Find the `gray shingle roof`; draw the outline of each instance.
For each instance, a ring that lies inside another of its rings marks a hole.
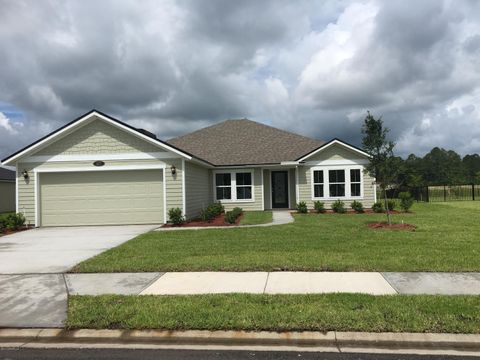
[[[293,161],[321,146],[325,142],[285,131],[246,119],[228,120],[167,141],[172,145],[211,163],[218,166],[223,165],[242,165],[273,164],[285,161]]]
[[[10,170],[2,167],[0,167],[0,180],[15,181],[15,171]]]

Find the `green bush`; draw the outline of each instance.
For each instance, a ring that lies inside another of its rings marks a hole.
[[[302,213],[303,214],[308,213],[308,209],[307,205],[305,201],[301,201],[296,205],[296,209],[298,213]]]
[[[373,212],[378,213],[382,213],[384,210],[382,202],[378,201],[374,203],[372,207]]]
[[[202,220],[205,221],[210,221],[224,212],[224,206],[219,202],[215,202],[217,203],[212,203],[208,205],[205,209],[201,210],[201,214],[200,215]]]
[[[342,214],[347,212],[344,202],[340,200],[336,200],[332,205],[332,210],[336,213],[342,213]]]
[[[408,212],[409,210],[412,206],[414,202],[414,200],[410,193],[408,192],[400,192],[399,195],[400,203],[400,207],[404,212]]]
[[[314,208],[317,213],[324,213],[326,210],[324,204],[324,202],[318,201],[314,201]]]
[[[19,213],[12,213],[14,214],[10,214],[5,218],[4,223],[5,221],[5,227],[10,230],[18,230],[22,228],[25,224],[25,218],[23,214]]]
[[[0,218],[0,233],[3,233],[5,231],[6,227],[6,219],[2,218]]]
[[[179,225],[185,222],[185,219],[180,208],[176,207],[178,208],[171,208],[168,212],[169,217],[169,221],[175,225]]]
[[[389,200],[387,200],[387,206],[389,211],[394,211],[397,206],[397,204],[395,200],[391,199]]]
[[[364,208],[362,203],[356,200],[351,203],[351,208],[358,213],[364,213]]]
[[[237,207],[236,207],[232,209],[232,210],[225,213],[225,222],[227,223],[234,224],[236,221],[238,217],[242,215],[243,211],[241,208]]]

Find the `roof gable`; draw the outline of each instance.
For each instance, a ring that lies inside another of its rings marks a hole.
[[[344,148],[350,153],[355,154],[361,158],[369,158],[370,156],[369,154],[358,148],[345,142],[335,138],[327,143],[324,144],[310,152],[301,157],[295,160],[300,162],[308,160],[312,160],[325,159],[330,156],[331,156],[332,148],[339,146]],[[325,153],[324,157],[322,153]]]
[[[292,161],[321,146],[325,142],[282,130],[246,119],[239,120],[228,120],[170,140],[168,143],[194,154],[217,166],[276,164],[287,161]]]
[[[142,131],[135,128],[96,110],[92,110],[86,114],[76,119],[62,127],[6,158],[1,162],[5,165],[11,164],[21,158],[36,152],[72,133],[93,121],[98,120],[105,122],[134,136],[161,149],[175,153],[180,156],[190,160],[193,159],[191,155],[175,147],[160,140],[147,135]]]

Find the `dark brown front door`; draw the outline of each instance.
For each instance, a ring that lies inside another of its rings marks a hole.
[[[288,171],[271,171],[272,195],[272,208],[289,208],[288,189]]]

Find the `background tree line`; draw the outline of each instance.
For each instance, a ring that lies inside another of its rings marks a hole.
[[[411,153],[405,160],[400,157],[395,157],[399,172],[398,175],[398,185],[402,186],[415,187],[431,185],[449,185],[472,184],[480,184],[480,154],[465,155],[463,158],[453,150],[447,150],[439,147],[435,147],[422,158]]]

